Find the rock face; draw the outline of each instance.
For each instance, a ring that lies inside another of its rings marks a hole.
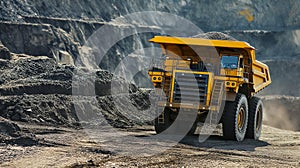
[[[146,120],[142,119],[131,120],[126,117],[133,112],[129,109],[123,108],[121,113],[121,109],[116,107],[116,100],[128,99],[130,104],[139,109],[148,109],[150,104],[147,94],[138,89],[135,85],[128,83],[123,79],[115,76],[108,71],[100,70],[92,71],[74,66],[68,65],[62,65],[58,63],[52,58],[44,56],[35,56],[21,55],[9,53],[14,56],[12,60],[4,60],[0,59],[0,116],[13,121],[17,121],[40,124],[41,125],[49,125],[73,127],[78,127],[83,122],[82,118],[78,119],[77,115],[79,115],[86,111],[87,106],[91,107],[92,111],[89,110],[89,115],[84,118],[90,122],[94,119],[94,115],[99,115],[103,116],[102,121],[98,121],[97,124],[101,124],[107,121],[112,125],[118,127],[126,127],[138,124],[151,124],[151,119],[146,122],[141,122]],[[113,81],[117,85],[112,92],[111,86]],[[120,100],[118,105],[129,106],[122,103]],[[128,88],[124,88],[124,83],[127,83]],[[82,101],[85,104],[82,106]]]
[[[300,31],[300,29],[294,29],[290,30],[274,30],[270,31],[260,30],[238,31],[226,31],[227,34],[239,40],[248,42],[257,49],[256,53],[259,60],[270,60],[299,59]]]
[[[297,59],[288,59],[284,60],[268,60],[263,62],[270,66],[270,71],[272,79],[272,83],[271,87],[268,87],[259,94],[263,95],[289,95],[297,97],[299,97],[300,93],[300,85],[299,81],[300,75],[299,71],[300,69],[300,61]]]
[[[4,118],[0,117],[0,143],[15,145],[28,146],[38,145],[39,143],[39,139],[34,136],[35,135],[25,133],[21,131],[20,127],[16,124]]]
[[[300,6],[300,2],[295,0],[277,1],[267,0],[263,2],[258,2],[255,0],[242,0],[240,1],[230,0],[225,3],[221,1],[215,1],[213,2],[205,0],[198,1],[176,0],[167,1],[159,0],[151,0],[146,2],[140,1],[133,3],[129,0],[120,1],[114,0],[102,2],[104,1],[91,0],[87,2],[78,0],[74,0],[56,1],[52,2],[44,0],[38,1],[23,1],[16,0],[1,2],[1,19],[9,21],[14,20],[24,21],[23,16],[36,16],[36,15],[40,16],[66,18],[81,19],[95,19],[99,21],[109,21],[114,18],[135,12],[146,11],[159,11],[168,12],[182,16],[194,22],[205,31],[241,30],[258,29],[270,30],[279,29],[283,29],[287,27],[298,27],[300,23],[300,12],[298,6]]]
[[[0,126],[1,134],[5,134],[7,135],[14,136],[17,132],[21,130],[17,124],[12,123],[7,120],[3,118],[0,118]]]
[[[269,0],[259,3],[254,0],[240,1],[231,0],[225,3],[221,2],[195,1],[168,1],[152,0],[146,3],[142,2],[137,2],[133,4],[126,0],[121,2],[112,0],[103,2],[94,0],[87,2],[83,2],[79,0],[59,2],[38,1],[16,1],[1,2],[0,40],[11,52],[36,56],[47,56],[55,59],[62,64],[79,65],[84,64],[80,56],[80,51],[81,47],[86,41],[96,30],[115,18],[121,16],[134,12],[147,11],[158,11],[167,12],[181,16],[191,21],[204,31],[222,31],[226,34],[233,37],[238,40],[247,41],[257,49],[257,58],[260,60],[271,60],[282,61],[292,59],[298,61],[300,41],[299,33],[300,21],[299,15],[300,11],[297,7],[300,2],[292,0],[281,2],[276,2]],[[147,40],[155,34],[139,34],[119,41],[106,55],[100,64],[100,67],[113,72],[122,59],[136,49],[150,46]],[[111,28],[114,29],[120,29],[120,34],[125,26],[115,21]],[[280,67],[274,66],[271,69],[271,73],[275,73],[279,71]],[[287,94],[298,88],[282,86],[288,91]],[[275,81],[284,80],[278,75],[272,75]],[[160,20],[155,20],[153,23],[165,22],[163,18]],[[145,81],[136,81],[136,83],[145,83]],[[274,90],[278,87],[269,86]],[[5,58],[10,56],[4,53]],[[145,24],[142,22],[137,25]],[[298,82],[297,78],[293,78]]]
[[[11,52],[18,54],[25,54],[33,56],[47,56],[51,58],[57,58],[60,50],[67,52],[72,54],[74,58],[77,58],[79,54],[78,49],[78,44],[66,33],[62,30],[54,27],[50,25],[44,24],[13,23],[9,22],[0,22],[0,39],[5,47],[9,48]],[[7,31],[9,33],[3,33]]]
[[[68,41],[78,42],[82,45],[85,41],[95,30],[114,18],[135,12],[146,11],[156,11],[169,12],[183,17],[191,21],[204,31],[226,31],[230,35],[239,40],[243,40],[249,42],[259,50],[258,54],[261,59],[274,56],[287,57],[294,56],[300,53],[295,49],[299,46],[299,34],[298,30],[300,25],[300,11],[297,7],[300,2],[292,0],[281,2],[276,2],[269,0],[259,3],[254,0],[240,1],[231,0],[225,3],[221,2],[196,1],[168,1],[152,0],[146,3],[140,2],[133,4],[129,1],[111,1],[101,2],[94,0],[87,2],[83,2],[79,0],[59,2],[52,3],[44,0],[40,1],[25,2],[16,0],[17,1],[1,2],[1,19],[7,21],[16,21],[36,25],[13,25],[0,29],[1,32],[9,31],[21,31],[20,34],[25,34],[21,32],[26,30],[27,34],[24,40],[21,39],[22,36],[17,34],[15,41],[21,45],[14,45],[8,42],[2,41],[11,51],[15,52],[15,50],[36,52],[31,55],[50,55],[48,49],[44,50],[45,46],[56,48],[54,44],[58,47],[68,51],[70,54],[74,54],[72,48],[76,46]],[[42,47],[36,44],[34,39],[41,42]],[[278,50],[269,50],[270,46]],[[165,22],[162,19],[155,22]],[[64,40],[60,40],[54,39],[60,37]],[[290,50],[286,50],[287,46],[292,48]],[[22,44],[29,44],[23,48]],[[69,40],[66,39],[65,35],[69,36]],[[8,40],[7,36],[3,37]],[[30,49],[30,47],[37,47]],[[47,24],[48,26],[42,24]],[[288,51],[288,53],[283,52]]]

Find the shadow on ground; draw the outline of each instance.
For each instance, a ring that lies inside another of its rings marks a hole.
[[[220,149],[225,150],[229,150],[248,151],[256,151],[254,150],[258,147],[262,147],[270,145],[268,142],[263,141],[259,140],[245,139],[245,140],[241,142],[226,140],[224,140],[222,136],[218,135],[211,135],[206,141],[202,142],[199,141],[199,134],[195,134],[191,136],[187,136],[179,142],[182,144],[184,144],[196,147],[207,148]]]

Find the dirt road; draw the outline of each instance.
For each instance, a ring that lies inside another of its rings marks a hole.
[[[300,167],[300,132],[287,131],[274,128],[264,125],[261,141],[246,140],[242,142],[224,141],[220,135],[213,135],[205,143],[199,143],[197,134],[184,138],[181,142],[169,149],[151,156],[138,156],[134,155],[130,156],[119,153],[117,149],[112,146],[110,147],[104,142],[97,143],[91,140],[83,130],[77,130],[65,128],[61,128],[37,126],[20,125],[22,130],[36,134],[40,141],[39,145],[35,146],[22,146],[4,145],[0,146],[0,167],[238,167]],[[144,128],[126,130],[127,133],[136,137],[146,137],[155,134],[151,127],[142,127]],[[162,148],[164,144],[157,144],[156,148]],[[146,145],[143,148],[154,148]],[[142,140],[139,145],[144,145]]]

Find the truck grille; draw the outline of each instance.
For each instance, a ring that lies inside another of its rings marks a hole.
[[[207,89],[209,77],[210,76],[205,74],[201,74],[187,73],[186,73],[179,72],[175,73],[175,79],[173,95],[173,102],[176,103],[188,103],[197,102],[201,105],[205,105],[206,104],[207,94]]]

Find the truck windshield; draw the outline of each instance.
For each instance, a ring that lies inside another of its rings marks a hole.
[[[227,69],[234,69],[238,68],[238,56],[222,56],[221,63],[221,67]]]

